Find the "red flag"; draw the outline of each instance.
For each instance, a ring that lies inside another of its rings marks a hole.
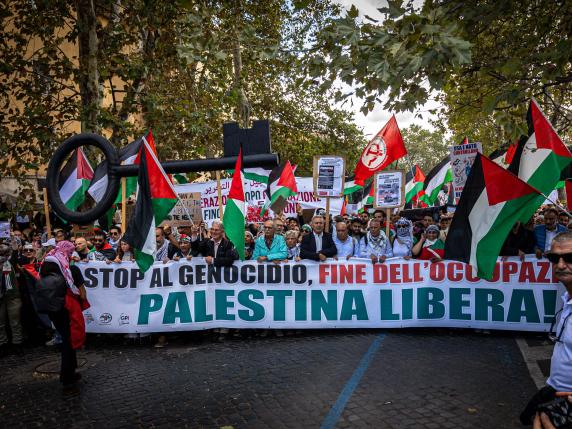
[[[407,153],[395,116],[392,116],[388,122],[368,144],[362,153],[354,171],[355,177],[354,182],[359,185],[364,186],[364,181],[375,173],[382,170],[396,160],[406,155]]]
[[[567,208],[569,212],[572,207],[572,179],[566,179],[565,182],[565,190],[566,192]]]

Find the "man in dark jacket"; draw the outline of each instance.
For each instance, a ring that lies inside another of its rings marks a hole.
[[[94,247],[94,251],[89,254],[89,259],[92,260],[102,261],[109,260],[113,261],[116,257],[116,253],[113,249],[111,245],[106,241],[106,235],[101,231],[97,231],[99,232],[95,232],[93,240]]]
[[[518,256],[523,260],[525,255],[534,253],[534,242],[535,238],[533,232],[524,228],[521,222],[516,222],[506,239],[502,247],[499,255],[504,257],[511,256]]]
[[[331,234],[324,231],[324,227],[325,221],[323,216],[319,215],[315,215],[312,219],[311,225],[312,227],[312,233],[306,235],[302,240],[300,247],[300,257],[303,259],[309,259],[317,261],[323,261],[327,259],[336,256],[337,250]]]
[[[207,264],[212,264],[215,266],[231,266],[234,261],[238,259],[238,254],[235,249],[233,244],[229,240],[224,237],[224,227],[221,221],[214,221],[210,229],[210,238],[199,241],[198,236],[193,236],[192,239],[191,246],[192,250],[197,252],[204,257]]]

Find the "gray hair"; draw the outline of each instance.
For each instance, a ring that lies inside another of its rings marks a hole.
[[[286,239],[291,238],[298,238],[299,232],[295,230],[288,230],[287,232],[286,230],[285,237]]]
[[[568,241],[572,241],[572,231],[564,231],[557,234],[552,241],[552,243],[563,243]]]
[[[325,216],[321,215],[317,214],[319,215],[314,215],[311,220],[313,223],[314,219],[319,218],[320,218],[325,221]]]
[[[223,232],[224,230],[224,226],[223,222],[217,219],[212,222],[211,227],[215,225],[221,226],[220,227]]]

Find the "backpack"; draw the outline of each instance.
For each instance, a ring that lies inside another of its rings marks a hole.
[[[65,279],[62,275],[54,273],[50,273],[36,281],[34,287],[34,299],[38,313],[42,313],[57,312],[63,308],[65,304],[65,298],[67,291],[67,285]]]

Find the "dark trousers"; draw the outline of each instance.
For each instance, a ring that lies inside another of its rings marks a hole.
[[[538,391],[531,399],[523,411],[520,416],[521,423],[524,425],[531,425],[536,414],[538,406],[545,403],[552,401],[556,398],[556,390],[550,386],[545,386]]]
[[[77,365],[76,351],[72,348],[70,334],[71,336],[70,320],[67,308],[63,308],[57,312],[49,313],[49,316],[56,329],[62,338],[61,351],[61,360],[60,381],[65,385],[72,384],[74,381],[74,376]]]

